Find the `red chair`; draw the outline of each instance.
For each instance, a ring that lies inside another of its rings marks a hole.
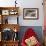
[[[37,35],[32,28],[31,28],[27,29],[27,31],[25,33],[23,38],[22,39],[21,46],[27,46],[27,43],[26,45],[25,40],[33,36],[37,39]],[[36,41],[38,41],[36,45],[34,46],[41,46],[41,45],[38,40]]]

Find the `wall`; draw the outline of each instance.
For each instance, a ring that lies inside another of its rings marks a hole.
[[[43,16],[44,18],[43,11],[42,0],[26,0],[28,1],[24,0],[26,1],[20,0],[22,1],[19,1],[21,5],[21,6],[20,10],[21,9],[20,13],[21,11],[20,15],[20,19],[19,17],[20,23],[20,25],[25,26],[43,26]],[[25,8],[39,8],[39,19],[37,20],[23,20],[23,10],[22,9]],[[41,18],[41,16],[42,16],[42,17]]]
[[[18,2],[17,6],[19,6],[19,16],[20,14],[19,19],[19,24],[22,26],[43,26],[43,16],[44,18],[43,12],[43,8],[42,4],[43,0],[17,0],[17,4]],[[23,20],[23,8],[39,8],[39,19],[37,20]],[[4,7],[15,6],[15,5],[14,1],[16,0],[8,0],[10,1],[6,0],[0,0],[0,6],[2,7],[6,6]],[[9,18],[9,20],[10,20],[10,19]]]

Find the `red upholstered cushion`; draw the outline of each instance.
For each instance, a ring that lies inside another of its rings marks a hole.
[[[22,46],[26,46],[25,39],[29,39],[27,38],[34,36],[36,37],[37,35],[32,28],[28,28],[25,33],[23,38],[22,39],[22,44],[21,42]]]
[[[36,36],[36,34],[32,28],[31,28],[27,29],[27,31],[25,33],[24,38],[26,39],[33,36]]]

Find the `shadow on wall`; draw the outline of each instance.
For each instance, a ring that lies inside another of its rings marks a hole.
[[[24,35],[24,34],[28,28],[32,28],[37,34],[37,36],[40,42],[42,43],[43,42],[43,38],[42,34],[43,36],[42,31],[42,26],[21,26],[20,29],[19,35],[20,43],[22,39]]]

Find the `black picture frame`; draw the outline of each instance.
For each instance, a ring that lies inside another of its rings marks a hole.
[[[37,8],[23,8],[23,19],[28,20],[35,20],[39,19],[39,9]]]

